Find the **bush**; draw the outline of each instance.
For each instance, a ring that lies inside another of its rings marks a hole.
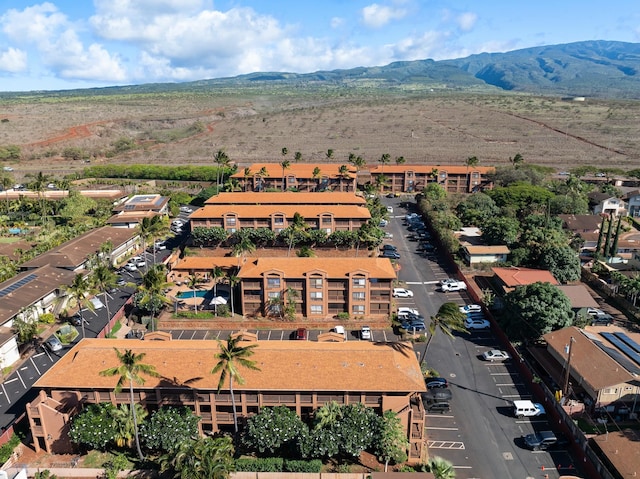
[[[46,324],[53,324],[55,321],[55,317],[53,313],[45,313],[41,315],[40,315],[38,319],[39,322]]]
[[[284,461],[282,458],[275,457],[271,458],[260,458],[256,459],[244,458],[237,459],[235,463],[237,471],[254,472],[282,472],[283,470]]]
[[[348,312],[341,312],[336,315],[336,317],[337,319],[342,320],[349,320],[350,316]]]
[[[10,458],[13,451],[20,443],[20,438],[17,434],[13,434],[9,441],[0,447],[0,464],[4,464]]]
[[[214,318],[214,314],[209,311],[197,311],[199,312],[191,311],[181,311],[176,314],[176,317],[180,318],[189,319],[195,319],[208,320]]]
[[[322,461],[317,459],[307,461],[303,460],[284,460],[284,472],[290,472],[313,473],[320,473],[322,468]]]

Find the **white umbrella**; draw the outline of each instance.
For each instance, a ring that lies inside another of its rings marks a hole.
[[[227,299],[223,298],[225,297],[217,296],[210,301],[210,304],[219,305],[226,305],[227,303]]]

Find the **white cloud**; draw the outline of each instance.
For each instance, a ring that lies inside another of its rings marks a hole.
[[[407,15],[407,10],[400,8],[394,8],[387,6],[385,6],[374,3],[363,8],[361,12],[362,18],[362,22],[367,26],[373,28],[379,28],[387,24],[393,20],[401,19]]]
[[[24,71],[27,69],[27,55],[24,51],[11,47],[6,50],[0,52],[0,70],[12,73],[16,73]]]
[[[330,23],[331,28],[335,29],[340,27],[345,24],[345,22],[344,18],[336,17],[332,17]]]
[[[459,29],[466,32],[472,30],[478,18],[476,14],[471,12],[466,12],[459,15],[456,19]]]

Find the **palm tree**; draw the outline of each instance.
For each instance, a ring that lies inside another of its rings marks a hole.
[[[110,324],[111,317],[110,312],[108,291],[116,286],[116,276],[109,265],[103,262],[99,262],[92,270],[90,278],[92,285],[104,294],[106,311],[108,320],[107,325]],[[110,333],[107,330],[107,335]]]
[[[294,155],[294,161],[297,162],[303,161],[303,156],[301,152],[300,151],[296,151]]]
[[[290,161],[288,160],[284,160],[279,164],[282,168],[282,191],[285,191],[286,187],[285,176],[285,170],[290,168]]]
[[[340,184],[340,191],[343,191],[343,179],[348,178],[349,178],[349,170],[348,166],[343,164],[339,167],[338,172]]]
[[[391,159],[390,154],[386,153],[385,153],[383,154],[382,154],[379,160],[382,166],[381,172],[383,175],[384,171],[384,165],[388,163],[390,163]]]
[[[520,165],[520,164],[524,162],[524,158],[523,157],[520,153],[516,153],[512,159],[510,156],[509,160],[513,165],[515,169],[518,169]]]
[[[263,179],[269,175],[267,168],[264,166],[255,174],[258,178],[259,182],[259,186],[258,190],[260,191],[263,189],[262,186]],[[255,190],[255,186],[254,184],[254,188]]]
[[[230,289],[230,293],[231,311],[233,317],[235,315],[234,304],[234,290],[237,285],[240,284],[241,280],[237,275],[232,275],[227,276],[227,281],[229,285]]]
[[[240,257],[245,258],[247,254],[252,253],[256,250],[256,246],[246,234],[242,234],[238,236],[239,240],[232,247],[232,255],[238,258],[238,269],[240,266]],[[243,228],[239,231],[242,232]]]
[[[316,166],[313,171],[312,173],[312,177],[317,181],[316,191],[317,191],[321,188],[320,187],[321,169],[320,168]]]
[[[140,460],[144,460],[144,456],[141,451],[138,430],[137,416],[134,397],[133,383],[144,385],[145,379],[140,375],[143,374],[153,377],[161,376],[156,371],[154,366],[142,363],[145,353],[135,354],[130,350],[126,350],[123,354],[116,348],[114,348],[120,365],[101,371],[99,376],[110,377],[120,376],[114,390],[116,394],[120,392],[125,382],[129,382],[130,398],[130,409],[133,421],[135,442],[138,455]]]
[[[325,155],[327,160],[331,160],[334,156],[334,150],[332,149],[328,149]]]
[[[258,344],[252,344],[245,346],[239,346],[243,335],[239,335],[234,338],[229,337],[225,346],[219,339],[218,343],[220,351],[215,356],[218,362],[211,371],[212,375],[220,372],[220,377],[217,388],[219,394],[228,376],[229,378],[229,389],[231,396],[235,434],[238,432],[237,415],[233,386],[234,378],[239,385],[244,384],[244,379],[240,374],[238,368],[240,366],[253,370],[260,370],[254,361],[247,359],[254,354],[253,350]]]
[[[246,187],[248,180],[248,178],[252,175],[250,167],[246,167],[243,172],[243,191],[247,192],[246,191]]]
[[[405,163],[406,163],[406,159],[402,156],[399,156],[395,158],[395,161],[396,165],[401,165]]]
[[[224,177],[224,168],[229,166],[230,160],[229,158],[223,149],[219,149],[214,155],[214,162],[217,164],[218,168],[216,172],[216,195],[219,191],[221,182]]]
[[[0,184],[5,192],[6,204],[6,210],[7,214],[9,213],[10,209],[10,203],[8,194],[6,194],[6,190],[7,190],[15,183],[14,179],[10,176],[8,175],[4,175],[0,177]]]
[[[187,279],[186,284],[192,291],[194,303],[194,310],[197,314],[197,309],[196,290],[200,288],[200,278],[194,275],[190,275]]]
[[[471,190],[471,184],[469,170],[471,167],[475,167],[479,162],[479,159],[475,156],[471,156],[471,157],[466,158],[465,163],[467,171],[467,187],[468,191]]]
[[[151,238],[155,242],[155,237],[168,227],[165,217],[161,216],[154,216],[152,217],[147,217],[143,218],[138,227],[139,234],[142,241],[142,250],[146,251],[147,240]],[[154,248],[154,262],[155,260],[155,246]],[[148,268],[145,264],[145,270]]]
[[[45,189],[47,185],[51,182],[52,176],[43,174],[40,170],[36,175],[30,173],[25,176],[33,179],[30,183],[30,188],[38,193],[38,198],[40,205],[41,219],[43,226],[46,218],[46,212],[45,201],[42,193]]]
[[[135,429],[133,419],[133,415],[128,404],[121,404],[120,406],[111,410],[110,414],[115,421],[115,442],[118,447],[126,447],[131,448],[135,435]],[[142,421],[147,417],[148,413],[140,404],[136,403],[134,406],[137,420]]]
[[[428,329],[429,337],[427,341],[423,358],[426,357],[429,346],[437,330],[439,330],[450,338],[453,338],[453,331],[463,332],[467,332],[467,331],[464,325],[465,314],[461,312],[458,305],[452,302],[447,302],[442,305],[437,312],[436,316],[432,316]]]
[[[288,148],[284,147],[281,150],[281,154],[283,158],[283,160],[285,160],[287,155],[288,155]]]
[[[179,479],[227,479],[230,473],[235,471],[233,439],[229,436],[219,436],[214,438],[209,437],[199,438],[195,440],[183,442],[175,453],[167,453],[162,458],[161,471],[165,472],[170,469],[174,471],[174,478]]]
[[[343,418],[343,411],[342,406],[335,401],[330,401],[318,409],[316,411],[314,415],[314,423],[315,421],[314,429],[320,429],[332,426],[334,424]]]
[[[172,304],[171,300],[165,296],[164,290],[170,285],[166,281],[166,276],[163,265],[159,264],[148,269],[142,277],[141,283],[138,287],[138,293],[134,298],[135,305],[142,308],[151,313],[150,323],[152,332],[155,329],[155,316],[162,308],[166,304]]]
[[[214,301],[217,297],[217,284],[222,281],[226,274],[224,270],[221,267],[217,266],[212,269],[211,273],[211,277],[213,281],[214,285]],[[214,314],[217,314],[217,302],[214,306]]]
[[[456,477],[456,473],[452,463],[440,457],[435,456],[430,458],[427,463],[430,472],[434,475],[435,479],[453,479]]]
[[[85,336],[85,320],[82,313],[83,307],[93,311],[95,308],[92,302],[86,297],[90,294],[94,294],[96,290],[92,286],[88,279],[81,274],[76,274],[72,283],[68,286],[64,287],[65,294],[68,299],[69,300],[76,303],[79,308],[79,313],[83,339]]]

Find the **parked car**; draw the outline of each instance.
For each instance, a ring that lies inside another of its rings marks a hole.
[[[5,166],[4,165],[3,170],[9,172],[13,171],[15,170],[11,167],[9,166]]]
[[[401,325],[402,328],[408,331],[421,331],[426,330],[426,326],[424,322],[418,321],[414,322],[402,322]]]
[[[523,439],[525,446],[535,451],[545,450],[555,445],[558,441],[556,435],[551,431],[541,431],[523,436]]]
[[[399,307],[398,310],[398,316],[411,314],[418,315],[419,311],[418,310],[414,308],[404,307]]]
[[[132,263],[127,263],[124,267],[124,269],[131,272],[136,271],[138,269],[136,265]]]
[[[397,248],[395,245],[389,244],[384,244],[382,247],[382,251],[392,251],[397,252]]]
[[[490,329],[490,323],[488,320],[480,318],[471,318],[467,317],[464,322],[464,324],[467,329],[478,330],[486,329]]]
[[[193,209],[187,206],[181,206],[180,209],[181,212],[189,213],[193,212]]]
[[[492,349],[494,350],[485,351],[482,355],[483,359],[490,362],[499,361],[503,361],[510,360],[511,358],[510,354],[504,351],[500,350]]]
[[[135,265],[137,268],[142,268],[146,267],[146,261],[142,260],[140,260],[136,262]]]
[[[166,244],[163,242],[155,242],[154,245],[155,249],[159,251],[164,250],[168,249],[167,248]]]
[[[340,325],[337,325],[330,331],[340,334],[346,339],[346,332],[344,326]]]
[[[393,213],[393,211],[394,211],[392,206],[387,206],[386,209],[388,213]]]
[[[45,341],[45,345],[49,351],[54,352],[60,351],[63,347],[63,346],[59,339],[54,335],[52,335]]]
[[[459,308],[462,313],[466,314],[476,312],[482,312],[482,307],[479,305],[475,304],[471,304],[469,305],[463,306]]]
[[[448,387],[448,382],[446,378],[438,377],[427,377],[429,378],[425,378],[425,382],[427,389],[446,388]]]
[[[467,286],[465,282],[461,281],[454,281],[456,282],[443,284],[440,289],[444,292],[451,292],[467,290]]]
[[[371,340],[371,330],[369,326],[364,325],[361,327],[360,334],[360,338],[363,340]]]
[[[125,286],[127,283],[127,281],[123,278],[119,278],[116,283],[117,286]]]
[[[441,401],[426,405],[425,406],[425,411],[433,413],[438,412],[442,414],[443,414],[450,411],[450,403],[447,401]]]
[[[425,404],[433,403],[441,401],[450,401],[452,398],[452,391],[448,388],[435,388],[421,394],[421,398]]]
[[[379,221],[379,227],[386,227],[388,225],[388,221],[383,219]]]
[[[403,288],[394,288],[393,291],[393,297],[400,298],[411,298],[414,296],[413,291]]]
[[[381,256],[384,258],[395,259],[400,259],[400,254],[395,251],[388,250],[384,250]]]
[[[517,400],[513,402],[513,410],[514,416],[518,418],[527,417],[534,417],[543,415],[547,414],[544,408],[540,403],[534,403],[529,400]]]
[[[307,329],[305,328],[298,328],[296,331],[295,335],[295,339],[298,340],[307,340]]]

